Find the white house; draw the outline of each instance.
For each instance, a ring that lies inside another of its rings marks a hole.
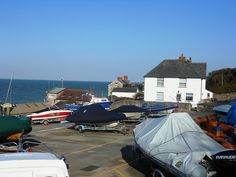
[[[47,97],[47,101],[52,104],[54,104],[57,98],[65,89],[66,88],[55,88],[53,89],[49,91],[48,90]]]
[[[139,91],[137,87],[125,87],[123,88],[114,88],[112,92],[113,97],[114,96],[128,98],[135,98],[135,97],[138,92]]]
[[[161,102],[172,102],[191,103],[192,107],[196,107],[198,103],[204,101],[204,99],[212,98],[214,94],[206,89],[206,63],[192,63],[191,58],[187,61],[182,54],[177,60],[164,60],[158,65],[144,76],[144,101]]]
[[[108,96],[111,96],[112,94],[113,89],[115,88],[119,88],[128,87],[126,86],[130,85],[130,81],[128,80],[128,76],[124,75],[125,76],[121,76],[117,77],[117,79],[113,81],[113,82],[108,85]]]

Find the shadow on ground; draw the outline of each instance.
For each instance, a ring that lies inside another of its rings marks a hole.
[[[127,145],[121,149],[122,158],[133,168],[144,174],[145,177],[150,177],[150,168],[151,162],[147,159],[142,156],[139,156],[136,152],[134,146],[130,145]]]
[[[174,177],[174,175],[167,171],[157,164],[152,162],[151,160],[145,157],[136,151],[135,147],[131,145],[127,145],[121,149],[121,153],[124,160],[133,168],[144,174],[144,177],[153,177],[153,175],[156,176],[161,176],[159,175],[154,175],[153,173],[155,169],[157,169],[163,173],[161,174],[165,177]]]

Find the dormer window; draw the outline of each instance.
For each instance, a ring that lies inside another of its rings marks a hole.
[[[181,78],[179,80],[179,87],[182,88],[186,88],[187,86],[187,79]]]

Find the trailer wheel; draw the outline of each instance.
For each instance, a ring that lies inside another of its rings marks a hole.
[[[152,174],[152,177],[165,177],[165,176],[160,170],[156,169],[155,169]]]
[[[48,125],[50,123],[46,120],[44,120],[43,123],[44,125]]]
[[[79,133],[83,133],[84,131],[82,127],[78,127],[78,129]]]

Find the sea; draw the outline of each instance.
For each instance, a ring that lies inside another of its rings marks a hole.
[[[30,80],[12,79],[14,80],[6,79],[0,79],[0,103],[9,102],[13,104],[22,103],[27,103],[42,102],[46,100],[46,96],[48,91],[52,90],[54,88],[63,88],[74,89],[89,90],[101,97],[107,97],[108,95],[108,84],[111,82],[107,82],[85,81],[72,81],[40,80]]]

